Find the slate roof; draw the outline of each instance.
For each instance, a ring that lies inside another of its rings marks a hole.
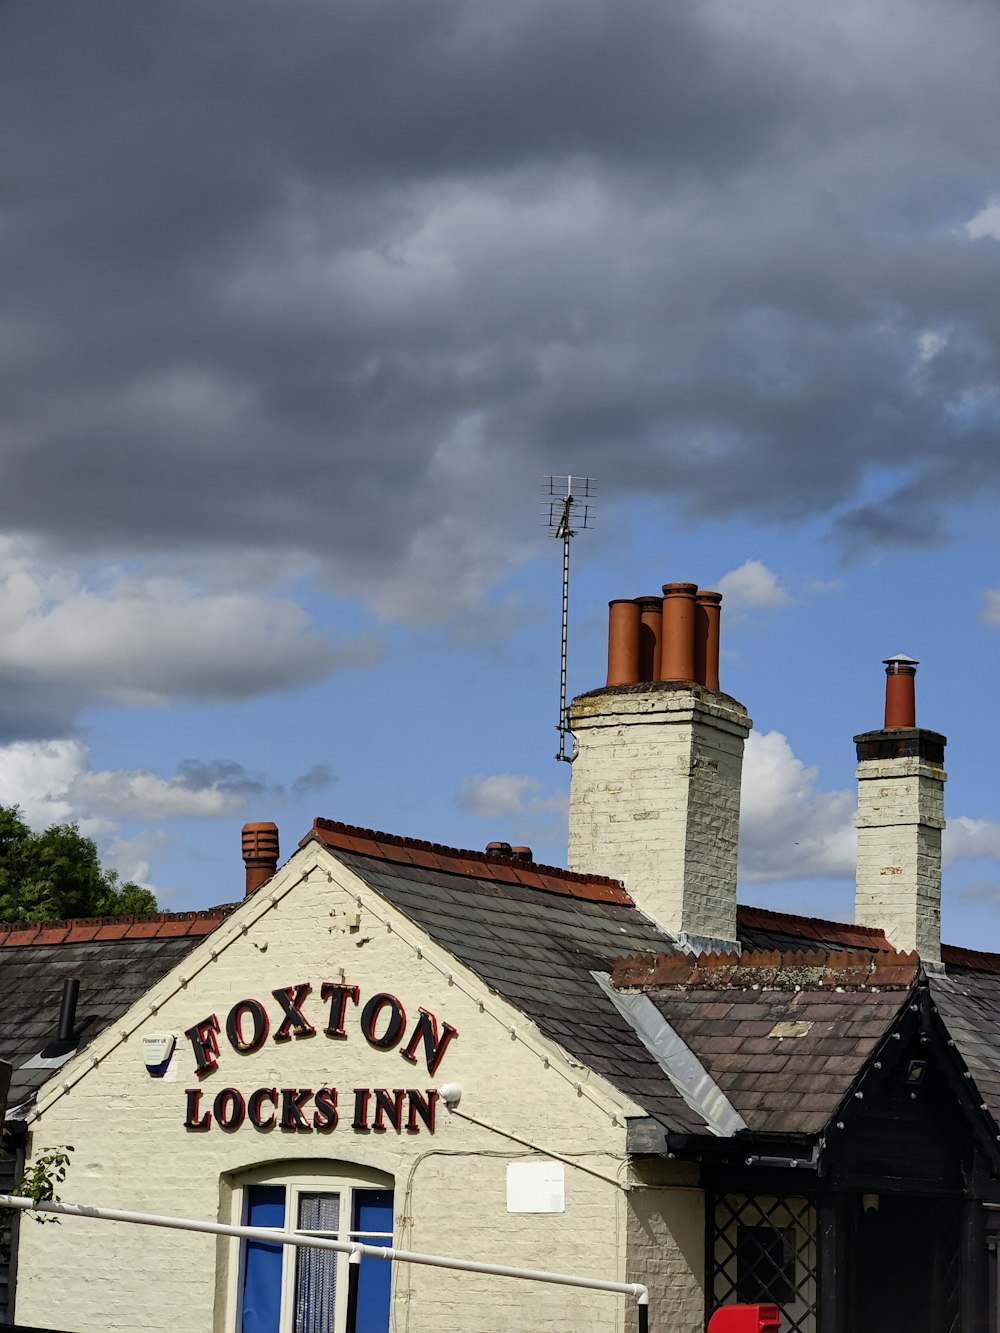
[[[815,1134],[824,1128],[843,1101],[863,1067],[887,1035],[919,976],[919,961],[914,954],[814,950],[810,952],[744,952],[742,956],[636,958],[621,960],[611,978],[617,987],[642,989],[685,1044],[692,1050],[752,1131],[782,1134]]]
[[[632,1027],[595,982],[592,972],[610,973],[618,987],[641,987],[755,1132],[808,1134],[821,1131],[895,1021],[919,975],[916,956],[895,954],[880,930],[742,906],[737,909],[742,956],[693,959],[635,905],[618,881],[534,864],[519,857],[453,849],[318,819],[302,844],[318,840],[359,877],[526,1015],[542,1032],[674,1131],[703,1134],[706,1121],[684,1101]],[[62,983],[72,976],[82,980],[77,1031],[84,1045],[124,1012],[235,909],[226,905],[209,911],[134,918],[0,926],[0,1057],[15,1066],[9,1106],[29,1102],[54,1069],[30,1063],[55,1035]],[[944,947],[947,976],[930,976],[928,984],[941,1019],[993,1117],[1000,1123],[1000,956]]]
[[[320,841],[357,875],[528,1016],[542,1031],[672,1129],[703,1134],[708,1129],[701,1115],[686,1104],[627,1021],[601,992],[590,973],[610,972],[616,986],[641,986],[755,1132],[811,1134],[823,1129],[894,1022],[919,974],[919,959],[894,952],[881,930],[740,906],[737,921],[744,957],[693,959],[636,907],[618,882],[480,852],[451,849],[319,819],[303,842]]]
[[[928,982],[931,997],[961,1060],[971,1075],[981,1099],[996,1122],[1000,1125],[1000,958],[988,955],[989,970],[977,971],[969,967],[961,968],[953,961],[946,976],[931,975]]]
[[[594,982],[590,971],[610,972],[617,957],[633,951],[672,951],[672,939],[635,907],[618,882],[471,852],[421,844],[319,819],[307,840],[316,839],[332,850],[343,863],[531,1019],[542,1032],[669,1126],[690,1132],[704,1131],[704,1122],[679,1096],[633,1031]]]
[[[206,911],[119,918],[99,918],[49,923],[0,924],[0,1059],[12,1063],[13,1073],[7,1102],[11,1112],[29,1102],[59,1066],[30,1064],[56,1036],[64,980],[80,979],[76,1029],[81,1048],[123,1013],[223,920],[232,909],[231,905]]]
[[[868,927],[790,914],[739,904],[737,908],[737,936],[742,946],[753,949],[809,950],[814,948],[864,950],[874,953],[891,949],[889,942],[882,930]]]

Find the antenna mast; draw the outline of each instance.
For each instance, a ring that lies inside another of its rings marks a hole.
[[[547,476],[548,515],[547,524],[550,534],[563,542],[561,648],[559,734],[559,749],[555,759],[570,763],[573,757],[566,754],[566,738],[569,730],[567,720],[567,661],[570,540],[579,531],[592,526],[591,519],[593,506],[591,502],[595,492],[595,484],[591,478],[568,476]]]

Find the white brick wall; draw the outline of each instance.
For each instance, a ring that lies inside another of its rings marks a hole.
[[[635,1172],[636,1187],[628,1196],[628,1230],[629,1280],[642,1281],[651,1288],[651,1328],[658,1333],[704,1333],[704,1313],[705,1213],[703,1192],[697,1186],[697,1170],[692,1164],[654,1163],[645,1164]],[[637,1318],[632,1308],[627,1326],[630,1333],[637,1328]]]
[[[564,1214],[509,1214],[506,1210],[506,1163],[531,1154],[514,1141],[439,1110],[437,1133],[359,1133],[348,1125],[350,1090],[356,1087],[433,1087],[456,1081],[464,1090],[460,1110],[611,1178],[624,1172],[625,1118],[640,1109],[541,1036],[533,1026],[321,849],[308,847],[277,875],[264,894],[247,902],[118,1024],[45,1086],[32,1132],[34,1145],[74,1144],[71,1168],[61,1196],[68,1200],[211,1220],[228,1214],[223,1176],[277,1161],[342,1162],[388,1173],[394,1178],[398,1245],[406,1248],[621,1280],[652,1270],[659,1291],[695,1289],[701,1278],[691,1267],[694,1195],[664,1196],[656,1221],[612,1184],[567,1165]],[[228,1271],[238,1242],[75,1218],[44,1226],[22,1222],[17,1298],[18,1321],[86,1332],[233,1333]],[[332,1134],[253,1130],[192,1132],[184,1129],[185,1088],[199,1086],[190,1045],[182,1036],[167,1079],[151,1079],[142,1062],[141,1037],[146,1031],[184,1030],[214,1012],[222,1025],[233,1003],[251,996],[265,1001],[275,1029],[278,1012],[270,991],[302,981],[314,983],[308,1011],[318,1033],[239,1056],[221,1034],[219,1068],[201,1080],[208,1102],[221,1087],[338,1087],[344,1116]],[[394,1333],[431,1333],[450,1326],[485,1333],[625,1330],[626,1298],[398,1264],[394,1276]],[[397,995],[412,1023],[421,1005],[460,1030],[435,1074],[366,1044],[351,1006],[344,1040],[325,1037],[320,982],[341,980],[340,968],[364,999],[381,990]],[[363,899],[360,928],[348,925],[357,895]],[[654,1310],[653,1329],[684,1328],[667,1322]],[[626,1238],[635,1238],[635,1255],[627,1256]],[[285,892],[310,867],[310,878]]]
[[[572,768],[569,820],[569,867],[574,870],[621,878],[638,905],[668,930],[734,941],[740,788],[743,746],[752,724],[743,707],[723,696],[684,688],[650,687],[578,697],[570,708],[570,722],[579,750]]]
[[[946,775],[942,768],[917,757],[862,761],[857,768],[858,790],[858,846],[855,915],[856,924],[883,928],[894,948],[908,951],[916,949],[924,961],[940,964],[941,835],[945,824],[943,798]]]

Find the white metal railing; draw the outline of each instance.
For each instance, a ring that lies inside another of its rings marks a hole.
[[[616,1282],[582,1276],[460,1259],[350,1241],[341,1241],[294,1232],[145,1213],[84,1204],[49,1201],[38,1202],[26,1197],[0,1194],[0,1207],[39,1213],[134,1224],[226,1236],[288,1246],[330,1250],[349,1254],[349,1263],[356,1264],[365,1256],[402,1263],[409,1263],[621,1294],[633,1298],[637,1303],[640,1333],[648,1333],[649,1290],[644,1284]]]

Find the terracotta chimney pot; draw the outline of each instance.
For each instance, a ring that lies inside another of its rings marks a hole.
[[[699,591],[696,596],[695,633],[695,680],[707,688],[717,692],[719,688],[720,623],[722,594],[714,591]]]
[[[662,630],[662,596],[644,596],[635,599],[640,611],[639,642],[639,681],[657,681],[659,677]]]
[[[663,614],[659,680],[695,682],[695,596],[697,592],[697,584],[678,582],[663,585]]]
[[[915,728],[915,677],[918,661],[902,654],[884,660],[886,668],[885,728]]]
[[[277,825],[272,822],[253,822],[244,825],[242,831],[242,854],[246,869],[245,895],[249,895],[274,874],[277,868],[279,856],[279,838]]]
[[[637,683],[640,679],[639,664],[640,607],[633,599],[616,599],[609,603],[608,677],[607,686]]]

